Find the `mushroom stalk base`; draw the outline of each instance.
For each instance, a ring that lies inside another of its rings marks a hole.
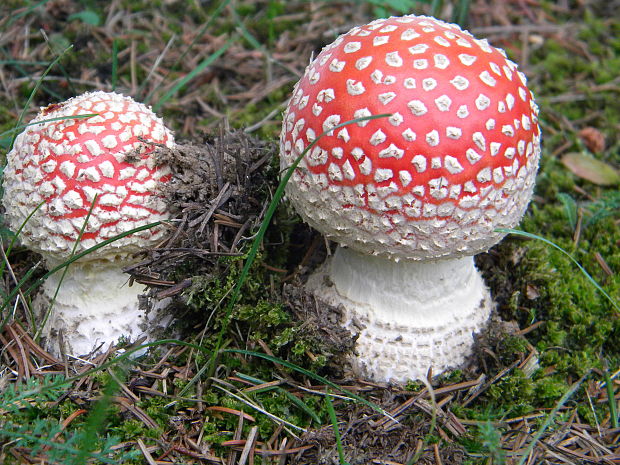
[[[317,296],[332,305],[344,307],[344,325],[355,334],[359,334],[356,345],[357,354],[352,361],[357,374],[373,380],[401,383],[411,379],[424,379],[431,367],[434,375],[462,365],[472,352],[475,333],[480,331],[487,323],[493,305],[490,294],[474,264],[472,256],[428,262],[402,260],[398,262],[374,256],[367,256],[347,248],[339,247],[333,257],[308,280],[307,288]]]
[[[97,348],[99,352],[107,349],[109,345],[117,342],[120,337],[124,336],[133,341],[144,334],[149,321],[144,311],[139,310],[138,296],[144,291],[144,286],[135,284],[131,288],[128,284],[128,276],[122,272],[118,263],[98,262],[91,264],[74,263],[70,266],[61,283],[62,272],[55,273],[45,281],[42,293],[35,304],[44,318],[51,304],[51,310],[42,334],[46,339],[46,349],[55,354],[65,353],[77,356],[89,354]]]

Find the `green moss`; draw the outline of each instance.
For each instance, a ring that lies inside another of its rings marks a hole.
[[[481,404],[460,413],[476,418],[483,417],[489,406],[495,414],[513,416],[520,415],[541,407],[552,408],[574,381],[594,368],[603,369],[603,358],[610,360],[612,366],[620,366],[620,320],[611,304],[563,253],[540,241],[512,241],[508,239],[500,248],[502,256],[511,256],[517,250],[525,250],[525,254],[516,267],[511,268],[505,282],[499,285],[514,289],[500,310],[505,319],[517,319],[522,328],[541,321],[540,328],[528,335],[527,339],[538,350],[538,359],[541,369],[531,379],[519,370],[511,372],[489,388],[481,398]],[[601,220],[589,222],[592,211],[606,211],[604,200],[590,208],[587,200],[577,198],[577,204],[584,213],[579,242],[575,245],[573,228],[568,219],[564,206],[558,199],[558,193],[575,193],[575,184],[584,184],[589,191],[593,191],[592,186],[576,178],[555,159],[545,155],[536,186],[537,200],[531,206],[521,225],[522,229],[549,239],[576,258],[617,302],[620,297],[620,275],[607,276],[597,261],[595,254],[600,254],[613,270],[620,266],[618,250],[620,231],[616,224],[618,213],[608,209]],[[520,338],[506,338],[500,347],[500,359],[506,364],[528,350]],[[594,414],[588,409],[584,392],[577,392],[573,397],[585,419],[594,421]],[[599,195],[611,206],[617,193],[598,190]],[[538,295],[531,299],[526,296],[525,288],[535,286]],[[577,144],[576,135],[570,137]]]
[[[448,372],[444,374],[439,377],[438,382],[441,385],[446,384],[453,384],[458,383],[464,380],[464,373],[460,370],[453,370],[455,371]]]
[[[164,431],[157,429],[147,428],[142,421],[134,419],[125,419],[116,426],[111,427],[110,430],[114,435],[118,436],[120,441],[134,441],[139,438],[142,439],[146,438],[151,439],[159,439]]]
[[[253,125],[266,118],[281,106],[281,103],[286,100],[283,91],[276,91],[268,96],[267,98],[255,103],[248,104],[240,111],[235,113],[231,119],[231,126],[242,129]],[[255,133],[259,137],[266,140],[276,140],[279,135],[281,127],[279,121],[262,125]],[[276,120],[279,115],[277,114],[272,118]]]
[[[423,388],[424,390],[425,386],[422,382],[409,380],[406,384],[405,386],[405,390],[407,391],[414,392],[420,392]]]
[[[222,430],[218,424],[214,421],[206,421],[203,426],[204,434],[203,438],[205,443],[211,444],[216,446],[219,445],[225,441],[231,439],[233,435],[232,431],[228,430]]]
[[[541,349],[559,345],[570,351],[583,350],[598,354],[603,347],[610,349],[618,357],[618,346],[612,338],[620,329],[617,317],[613,318],[614,312],[610,304],[562,253],[541,242],[528,243],[529,252],[524,265],[538,283],[541,294],[538,305],[536,305],[537,319],[545,321],[549,338],[541,337],[539,341]],[[594,251],[616,263],[616,244],[620,237],[620,232],[614,230],[612,220],[603,221],[583,233],[579,246],[575,251],[570,232],[562,216],[562,210],[560,205],[540,211],[534,211],[535,215],[524,222],[524,229],[537,232],[551,239],[566,250],[573,253],[586,269],[591,270],[591,274],[602,283],[605,277],[594,257]],[[606,292],[614,297],[620,295],[620,278],[613,276],[606,280],[605,287]]]
[[[282,309],[281,305],[270,302],[266,300],[262,300],[253,305],[243,305],[238,307],[235,313],[235,317],[241,321],[252,322],[260,327],[271,328],[281,325],[289,321],[290,317],[289,314]]]
[[[508,364],[519,357],[519,356],[528,352],[528,344],[527,340],[520,336],[512,335],[506,335],[499,343],[497,354],[503,363]]]
[[[146,412],[158,425],[162,430],[162,432],[169,427],[170,407],[166,406],[170,404],[170,399],[159,397],[146,397],[137,402],[137,406]],[[176,409],[180,408],[179,403],[174,404]]]
[[[488,389],[488,397],[494,404],[497,408],[502,410],[504,415],[510,417],[524,415],[532,411],[535,392],[535,385],[531,378],[528,378],[521,370],[515,369],[511,374],[502,378]]]
[[[536,380],[533,391],[537,403],[542,406],[549,408],[552,408],[556,403],[568,389],[568,386],[564,377],[554,376],[542,376]]]
[[[242,334],[243,340],[238,343],[246,347],[249,341],[264,341],[271,349],[275,355],[306,368],[315,370],[324,366],[331,354],[323,341],[316,336],[313,331],[299,331],[304,322],[291,320],[291,316],[277,295],[273,295],[269,287],[265,286],[265,282],[273,282],[277,289],[278,283],[261,264],[264,256],[259,254],[244,285],[238,302],[229,316],[227,304],[231,292],[239,277],[241,262],[239,258],[224,258],[221,262],[225,267],[219,275],[194,276],[192,286],[186,291],[187,301],[193,316],[185,319],[194,326],[198,321],[209,320],[209,332],[215,336],[220,330],[225,319],[230,318],[231,326],[236,329],[229,337],[235,338]],[[252,369],[265,371],[258,371],[256,376],[272,377],[269,367],[258,368],[254,359],[249,360],[230,354],[222,354],[220,362],[225,364],[229,370],[238,369],[247,363],[253,364]],[[267,262],[279,264],[286,261],[287,256],[281,252],[283,247],[278,247],[274,254],[269,253]],[[213,345],[217,337],[201,338],[200,345],[208,350],[214,349]],[[206,363],[206,355],[196,354],[196,363]]]

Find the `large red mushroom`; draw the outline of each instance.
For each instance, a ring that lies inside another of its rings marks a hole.
[[[169,166],[159,166],[153,152],[158,145],[170,147],[174,144],[173,135],[150,109],[128,97],[116,93],[92,92],[43,108],[26,129],[16,138],[14,146],[7,156],[7,164],[4,174],[4,192],[3,201],[7,223],[15,231],[21,230],[18,238],[27,247],[43,256],[48,267],[53,267],[99,243],[141,226],[168,218],[167,206],[156,189],[171,176]],[[166,231],[161,226],[131,234],[91,253],[69,266],[67,273],[58,272],[50,277],[43,286],[43,298],[38,301],[43,314],[52,309],[44,330],[49,348],[57,354],[62,349],[73,355],[87,354],[97,347],[115,342],[122,335],[134,340],[143,333],[146,315],[138,309],[138,295],[145,289],[141,286],[129,286],[121,267],[133,262],[133,254],[159,242]],[[62,332],[65,347],[57,347]],[[89,114],[97,115],[81,119],[73,117]]]
[[[538,110],[524,76],[503,52],[456,26],[430,17],[408,16],[377,20],[347,32],[325,48],[308,67],[295,88],[284,117],[281,139],[281,167],[286,170],[321,133],[328,131],[304,157],[287,185],[287,196],[305,221],[340,245],[331,259],[307,283],[316,295],[345,308],[345,325],[359,334],[354,365],[359,373],[375,380],[399,381],[425,377],[431,367],[435,374],[460,365],[471,352],[475,334],[485,326],[492,308],[490,295],[473,263],[473,255],[487,250],[505,236],[497,228],[512,228],[519,223],[531,196],[540,153]],[[329,131],[336,126],[356,118],[381,114],[391,116],[359,122]]]

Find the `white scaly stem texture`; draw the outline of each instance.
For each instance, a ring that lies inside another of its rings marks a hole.
[[[402,383],[408,380],[425,378],[431,366],[434,375],[462,365],[472,352],[475,334],[486,325],[493,305],[490,294],[474,264],[472,256],[426,262],[403,260],[397,261],[361,254],[348,248],[339,247],[333,257],[309,279],[308,288],[315,294],[332,305],[345,307],[344,326],[359,335],[356,345],[357,356],[352,357],[353,368],[360,375],[376,381]]]
[[[61,283],[62,271],[56,273],[48,278],[43,285],[43,291],[34,306],[44,314],[48,310],[57,289],[59,289],[49,317],[42,333],[47,340],[46,349],[55,354],[61,354],[58,333],[62,332],[65,353],[77,356],[88,354],[103,344],[98,352],[105,351],[109,345],[117,342],[120,336],[124,336],[133,341],[146,334],[145,330],[148,326],[147,315],[138,308],[139,304],[138,297],[144,290],[144,286],[135,283],[130,287],[128,283],[129,276],[123,273],[120,264],[108,261],[84,262],[78,262],[71,264]]]

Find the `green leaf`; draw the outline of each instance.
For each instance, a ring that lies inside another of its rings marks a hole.
[[[83,11],[69,15],[67,19],[70,21],[75,20],[79,20],[84,23],[94,26],[99,26],[101,23],[101,19],[98,13],[91,10],[83,10]]]

